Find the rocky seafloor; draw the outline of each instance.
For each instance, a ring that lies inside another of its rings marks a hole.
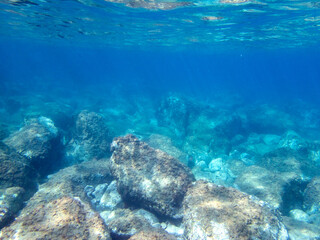
[[[191,240],[206,239],[224,240],[231,239],[320,239],[320,111],[316,107],[298,100],[285,105],[261,102],[244,102],[238,95],[220,96],[207,100],[172,93],[156,98],[139,95],[127,95],[116,92],[112,94],[102,95],[89,94],[80,96],[49,95],[18,93],[14,95],[5,94],[0,97],[0,239],[187,239]]]

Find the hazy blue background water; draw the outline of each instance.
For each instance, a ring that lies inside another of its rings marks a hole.
[[[149,95],[167,93],[171,91],[185,93],[200,96],[204,99],[209,98],[216,94],[227,92],[240,95],[249,100],[288,101],[300,99],[316,104],[320,104],[320,52],[319,48],[263,49],[246,49],[206,52],[189,48],[182,51],[175,51],[157,48],[148,50],[116,49],[110,47],[78,46],[63,45],[63,41],[57,45],[50,43],[38,43],[25,39],[19,41],[7,39],[0,42],[0,62],[1,82],[21,84],[25,86],[25,90],[41,87],[52,91],[52,86],[61,87],[68,91],[80,91],[84,88],[99,86],[96,90],[101,90],[101,94],[109,88],[116,85],[120,85],[129,93],[135,94],[139,93]]]

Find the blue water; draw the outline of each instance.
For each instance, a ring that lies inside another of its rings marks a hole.
[[[266,97],[270,99],[290,100],[290,98],[302,98],[318,104],[319,78],[319,64],[320,14],[319,3],[312,1],[245,1],[226,3],[215,1],[191,1],[188,5],[167,10],[156,9],[158,5],[148,5],[149,1],[134,5],[134,1],[92,1],[88,0],[78,1],[24,1],[2,0],[0,4],[1,34],[0,56],[2,81],[33,82],[36,77],[46,82],[59,82],[76,87],[89,84],[114,84],[120,82],[137,90],[154,91],[185,91],[207,97],[217,91],[228,91],[241,94],[248,98]],[[169,1],[154,1],[161,4]]]
[[[204,98],[209,98],[220,91],[226,91],[241,95],[245,98],[257,100],[264,98],[270,100],[289,101],[293,99],[302,99],[316,104],[320,103],[319,93],[320,89],[320,52],[319,48],[275,49],[270,50],[264,49],[237,49],[233,51],[221,52],[220,48],[218,53],[198,51],[190,48],[177,52],[165,49],[153,50],[114,49],[108,46],[104,48],[91,46],[83,47],[68,46],[40,43],[32,43],[29,39],[23,40],[1,40],[0,70],[2,82],[12,82],[27,83],[29,87],[35,86],[33,82],[40,84],[48,83],[61,85],[68,89],[79,88],[88,86],[101,85],[107,88],[113,85],[120,84],[130,91],[144,93],[156,93],[161,94],[173,91],[199,95]]]

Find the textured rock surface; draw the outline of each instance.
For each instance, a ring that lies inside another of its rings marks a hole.
[[[4,190],[0,190],[0,229],[4,226],[11,220],[13,219],[15,214],[22,208],[24,199],[25,192],[23,188],[19,187],[12,187]]]
[[[110,184],[106,183],[104,184],[100,184],[95,187],[94,188],[91,184],[85,187],[85,191],[87,195],[91,200],[91,203],[94,208],[98,211],[113,210],[124,207],[124,204],[122,200],[120,195],[117,190],[116,181],[112,181]]]
[[[57,162],[59,151],[59,145],[60,141],[58,135],[58,130],[50,119],[45,117],[40,117],[36,119],[31,119],[27,125],[26,125],[18,131],[11,134],[8,138],[4,139],[4,143],[16,150],[20,154],[26,158],[28,163],[42,173],[51,170],[52,166],[59,166],[59,163]],[[53,161],[56,164],[52,164]]]
[[[61,214],[58,212],[49,212],[54,210],[54,204],[56,204],[63,209],[68,207],[69,202],[72,207],[76,203],[77,206],[84,205],[77,202],[90,202],[84,190],[85,186],[90,185],[96,185],[107,182],[111,182],[111,179],[108,162],[106,161],[89,161],[84,163],[66,168],[50,176],[47,182],[40,185],[38,190],[31,199],[29,199],[27,204],[22,210],[18,218],[8,227],[4,231],[3,239],[14,236],[15,229],[19,232],[16,234],[26,237],[18,239],[37,239],[35,238],[30,238],[32,233],[35,229],[38,220],[43,228],[40,228],[38,235],[39,239],[77,239],[71,235],[73,237],[68,238],[68,235],[63,235],[65,231],[69,234],[68,230],[64,230],[60,225],[65,223],[58,222],[50,227],[50,221],[45,219],[53,216],[49,215],[45,215],[47,210],[50,214]],[[70,219],[73,210],[64,217],[70,220],[66,220],[65,224],[69,224],[69,221],[72,227],[77,224],[75,219]],[[93,213],[91,209],[89,212],[79,217],[90,219]],[[66,204],[60,205],[60,200],[56,199],[69,199]],[[84,237],[79,239],[86,239],[87,230],[83,230]],[[28,221],[34,221],[34,226],[28,226]],[[79,198],[75,203],[70,203],[70,198],[73,202],[75,198]],[[25,233],[19,233],[20,229],[24,229]],[[78,226],[75,231],[76,231],[74,236],[79,236],[77,232]],[[44,208],[49,205],[50,205],[49,209],[41,210]],[[63,227],[69,230],[70,226],[67,225]],[[100,239],[98,238],[92,237],[91,239]],[[49,231],[47,236],[45,231]],[[104,240],[109,238],[100,238]],[[85,209],[89,209],[87,206]]]
[[[156,134],[152,134],[149,138],[147,142],[150,146],[156,149],[159,149],[174,157],[175,158],[184,163],[187,165],[187,155],[179,149],[173,145],[171,138],[168,137],[163,135]]]
[[[284,223],[287,227],[290,238],[290,240],[316,240],[320,239],[320,229],[319,224],[317,225],[313,224],[309,224],[305,222],[296,220],[288,217],[284,217]]]
[[[8,227],[5,227],[0,234],[0,239],[17,239],[21,240],[40,239],[72,239],[95,240],[107,240],[111,239],[106,229],[102,219],[100,218],[98,214],[93,212],[88,205],[82,202],[77,198],[64,197],[51,201],[46,204],[38,204],[34,209],[23,210],[19,217]]]
[[[277,213],[272,211],[262,202],[255,200],[249,196],[234,189],[230,188],[221,187],[214,184],[202,181],[198,181],[189,189],[184,200],[184,216],[183,221],[185,228],[185,232],[186,238],[190,240],[209,239],[221,240],[232,239],[237,239],[241,240],[246,239],[288,239],[288,234],[286,229]]]
[[[173,236],[169,234],[162,230],[158,229],[152,229],[145,231],[141,231],[128,239],[131,240],[167,240],[173,240],[177,239]]]
[[[37,181],[37,176],[36,172],[33,168],[29,166],[28,161],[26,158],[16,153],[14,149],[10,148],[4,144],[0,142],[0,187],[5,188],[17,186],[22,187],[26,189],[34,190],[36,186],[35,185],[36,179]]]
[[[110,144],[112,140],[111,134],[107,126],[106,126],[104,118],[100,115],[94,112],[90,112],[85,110],[80,112],[76,120],[74,133],[73,137],[67,146],[67,161],[73,163],[91,160],[93,158],[102,158],[110,154]]]
[[[48,182],[40,185],[38,190],[33,197],[29,200],[27,205],[25,209],[33,208],[39,204],[44,204],[48,202],[64,196],[75,197],[79,197],[83,201],[90,201],[85,192],[84,189],[87,185],[92,185],[94,186],[102,183],[111,182],[111,179],[108,162],[106,161],[89,161],[81,164],[76,165],[63,169],[56,173],[50,176]]]
[[[140,141],[132,135],[128,135],[124,137],[115,138],[111,146],[113,153],[111,159],[111,169],[112,175],[116,178],[119,192],[125,201],[135,204],[162,215],[173,217],[177,214],[181,206],[184,195],[194,178],[189,169],[176,159],[161,151],[151,148],[145,143]]]
[[[312,179],[312,180],[307,186],[304,193],[304,205],[308,213],[313,214],[320,213],[320,177],[316,177]]]
[[[127,239],[130,237],[143,230],[147,230],[152,228],[152,226],[148,220],[143,215],[136,211],[132,211],[128,209],[119,209],[114,211],[105,211],[101,213],[101,216],[104,220],[111,232],[112,237],[116,239]]]
[[[237,177],[236,184],[240,187],[241,191],[243,191],[247,193],[255,196],[264,201],[265,201],[271,205],[276,208],[280,208],[283,202],[282,197],[285,191],[286,182],[278,175],[267,170],[267,169],[257,166],[251,166],[246,168],[238,178]]]

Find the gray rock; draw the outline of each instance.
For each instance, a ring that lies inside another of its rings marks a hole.
[[[185,237],[190,240],[196,240],[213,239],[217,240],[238,239],[272,239],[285,240],[289,239],[288,233],[277,212],[270,209],[264,203],[253,198],[233,188],[227,188],[203,181],[197,181],[189,189],[183,202],[184,214],[183,223],[185,227]]]
[[[11,220],[12,220],[17,212],[22,208],[24,199],[25,191],[23,188],[19,187],[13,187],[2,190],[0,190],[0,229],[4,226]]]
[[[176,240],[176,238],[172,235],[168,234],[168,233],[161,229],[149,229],[147,230],[143,230],[129,238],[129,240],[166,240]]]
[[[90,199],[91,197],[91,202],[95,209],[98,211],[113,210],[124,207],[124,204],[122,200],[120,195],[117,190],[116,181],[113,181],[109,184],[100,184],[95,187],[87,185],[85,188],[85,190]]]
[[[33,208],[38,205],[42,203],[46,203],[65,196],[74,197],[78,197],[85,202],[90,203],[90,199],[87,194],[84,190],[87,185],[96,186],[100,184],[113,181],[110,174],[109,163],[108,161],[89,161],[81,164],[76,165],[63,169],[52,175],[48,176],[48,181],[40,185],[39,189],[29,201],[27,205],[24,209]]]
[[[258,166],[253,165],[245,169],[236,180],[235,183],[240,189],[240,190],[252,195],[253,195],[266,202],[276,209],[281,210],[284,214],[288,214],[291,209],[301,208],[302,202],[302,190],[304,189],[305,183],[303,179],[299,175],[294,172],[284,172],[280,173],[276,171],[269,171],[268,169]]]
[[[290,211],[289,214],[290,217],[298,221],[306,222],[308,223],[310,222],[310,218],[308,214],[303,211],[299,209],[294,209]]]
[[[153,229],[152,227],[147,219],[142,215],[141,215],[136,211],[132,211],[128,209],[118,209],[114,211],[104,211],[99,214],[104,220],[105,223],[110,230],[113,238],[120,239],[127,239],[132,236],[143,230]]]
[[[111,146],[113,153],[111,159],[111,171],[117,182],[118,190],[124,200],[129,203],[140,206],[146,209],[161,215],[172,217],[176,217],[179,212],[184,195],[194,178],[189,169],[178,160],[159,150],[154,149],[150,147],[145,143],[140,141],[132,135],[128,135],[124,137],[115,138]]]
[[[320,229],[319,225],[311,224],[301,221],[296,220],[288,217],[284,217],[283,219],[286,226],[287,227],[290,238],[290,240],[316,240],[320,239]]]
[[[147,211],[143,209],[140,209],[135,211],[136,214],[144,217],[149,223],[152,227],[159,228],[160,226],[159,220],[155,215],[150,212]]]
[[[167,232],[173,236],[174,236],[178,239],[185,239],[184,236],[184,229],[182,225],[178,226],[174,225],[169,222],[163,222],[162,224],[161,222],[161,227]]]
[[[320,213],[320,177],[316,177],[312,179],[312,180],[307,186],[304,193],[304,199],[303,203],[307,213],[311,214],[315,214]]]
[[[264,168],[258,166],[252,165],[254,166],[247,167],[242,173],[236,180],[235,183],[240,189],[242,191],[255,196],[264,201],[265,201],[272,206],[276,208],[281,208],[283,202],[282,197],[285,191],[286,183],[279,175],[275,174]]]

